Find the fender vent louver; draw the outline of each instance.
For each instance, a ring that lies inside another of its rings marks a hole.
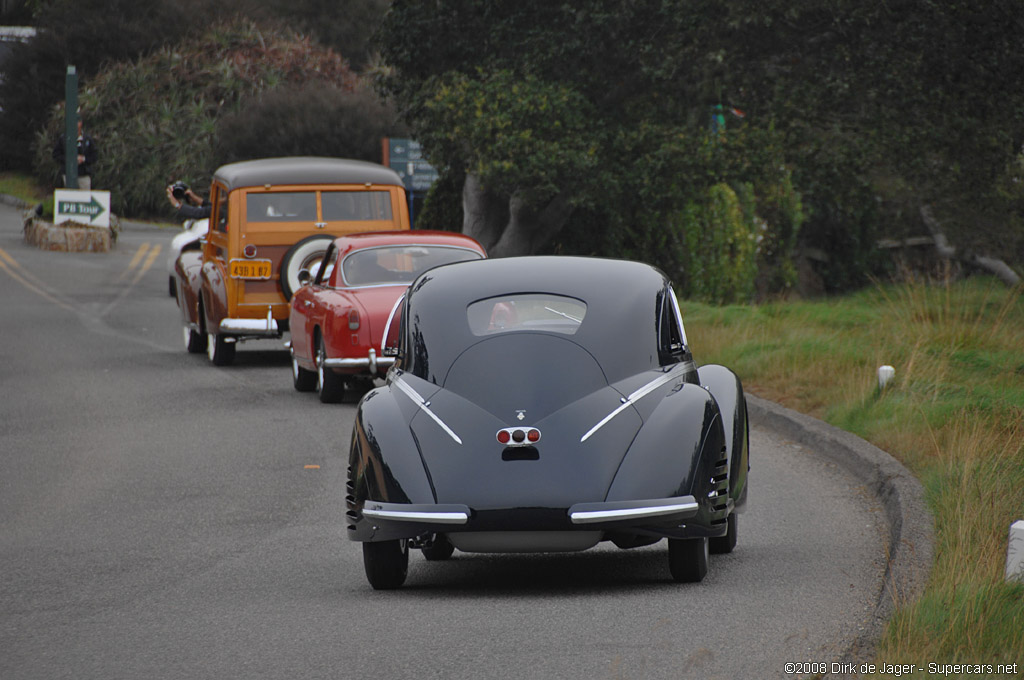
[[[711,481],[711,490],[708,495],[712,505],[711,522],[714,526],[727,522],[728,513],[729,483],[728,475],[729,469],[729,463],[724,446],[721,459],[716,463]]]

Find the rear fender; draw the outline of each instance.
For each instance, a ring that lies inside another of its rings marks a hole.
[[[395,503],[435,503],[435,497],[417,445],[408,426],[413,413],[403,411],[402,407],[387,388],[378,388],[368,393],[363,399],[358,410],[350,448],[347,491],[347,516],[349,527],[349,537],[354,540],[382,540],[387,537],[376,535],[375,527],[362,517],[362,508],[367,500]],[[387,463],[383,459],[381,451],[387,451]],[[416,408],[410,404],[411,411]]]
[[[746,503],[747,493],[747,481],[749,466],[749,426],[747,408],[741,381],[730,369],[720,365],[707,365],[698,369],[700,382],[714,397],[718,404],[725,427],[726,446],[729,457],[729,495],[737,507],[741,507]]]
[[[700,508],[692,522],[711,529],[713,506],[709,498],[716,463],[721,459],[725,436],[717,404],[707,391],[693,384],[682,384],[665,396],[644,423],[629,449],[612,482],[606,500],[611,501],[675,497],[693,494]]]

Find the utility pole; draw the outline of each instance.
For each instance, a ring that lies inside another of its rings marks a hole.
[[[78,109],[78,80],[75,66],[70,64],[67,68],[65,87],[65,135],[64,139],[65,157],[65,187],[71,189],[78,189],[78,132],[77,125],[79,116]]]

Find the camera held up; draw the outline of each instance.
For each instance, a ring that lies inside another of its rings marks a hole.
[[[185,196],[185,193],[189,190],[189,186],[184,182],[180,180],[171,185],[172,194],[175,198],[179,200],[183,200]]]

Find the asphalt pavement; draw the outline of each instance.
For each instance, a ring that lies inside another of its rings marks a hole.
[[[0,204],[0,658],[0,678],[518,678],[783,678],[785,662],[833,662],[868,653],[897,583],[900,596],[912,596],[930,559],[930,537],[912,478],[893,478],[889,462],[822,427],[826,439],[814,436],[821,425],[754,399],[749,508],[740,518],[739,544],[733,554],[713,556],[708,576],[700,584],[676,584],[669,578],[665,543],[627,551],[604,546],[578,554],[504,556],[460,554],[440,564],[413,555],[407,585],[399,591],[374,592],[365,581],[359,547],[344,538],[344,480],[354,403],[328,406],[292,389],[287,356],[279,340],[242,344],[234,367],[217,368],[183,349],[179,311],[167,292],[166,250],[176,230],[125,222],[115,248],[107,254],[43,252],[23,243],[20,210]],[[860,455],[875,472],[849,461]]]

